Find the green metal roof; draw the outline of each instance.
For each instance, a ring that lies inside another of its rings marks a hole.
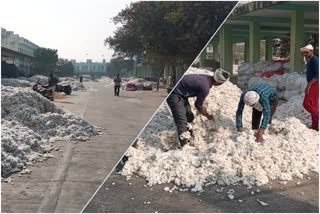
[[[271,36],[276,37],[281,37],[288,36],[290,32],[291,17],[292,11],[304,11],[304,32],[317,33],[319,32],[319,1],[294,1],[288,2],[280,1],[264,2],[256,1],[245,4],[237,6],[224,25],[232,25],[232,29],[234,40],[239,40],[240,38],[244,38],[248,37],[249,33],[249,26],[250,22],[254,21],[260,25],[261,33],[261,37]],[[215,38],[218,38],[218,34],[216,34]]]

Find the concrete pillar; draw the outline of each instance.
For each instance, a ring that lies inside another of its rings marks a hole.
[[[221,28],[220,33],[220,64],[223,69],[230,72],[231,73],[233,73],[233,56],[232,37],[232,27],[229,25],[225,25]]]
[[[271,61],[272,59],[272,49],[273,37],[269,36],[266,38],[266,59],[267,61]]]
[[[201,52],[200,57],[200,67],[204,67],[206,62],[206,56],[207,56],[206,52],[206,48],[203,48],[205,49]]]
[[[256,62],[260,61],[260,25],[254,22],[250,22],[249,27],[249,62],[252,63],[256,63]]]
[[[301,11],[293,11],[291,15],[291,24],[290,45],[290,72],[300,72],[300,73],[304,71],[303,57],[300,51],[300,47],[304,46],[304,13]]]
[[[244,61],[247,63],[251,62],[250,61],[250,56],[249,51],[250,53],[249,44],[249,40],[245,40],[244,45]]]
[[[219,61],[219,46],[218,42],[215,42],[211,45],[213,45],[213,58],[215,61]]]
[[[182,77],[184,72],[183,68],[181,64],[180,64],[176,66],[176,80],[179,81],[181,77]]]

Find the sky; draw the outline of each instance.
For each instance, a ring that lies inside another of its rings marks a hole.
[[[96,62],[101,62],[103,58],[108,61],[112,58],[113,50],[104,45],[104,38],[111,36],[118,26],[114,25],[111,19],[133,1],[126,0],[119,0],[115,1],[101,0],[7,0],[1,1],[0,6],[1,10],[0,15],[0,23],[2,27],[9,31],[13,31],[21,36],[42,47],[57,49],[60,58],[75,59],[82,62],[87,59],[91,59]]]

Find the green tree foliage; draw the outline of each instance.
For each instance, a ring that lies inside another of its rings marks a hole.
[[[290,56],[290,34],[288,34],[288,37],[282,38],[277,39],[273,40],[273,55],[279,57],[285,58]],[[313,48],[319,47],[319,34],[317,33],[306,33],[304,37],[304,44],[311,44],[315,47]],[[317,55],[318,55],[317,50],[316,48],[315,53]]]
[[[59,59],[57,67],[57,72],[59,76],[73,76],[74,74],[74,68],[73,64],[69,61],[65,59]]]
[[[37,74],[49,75],[48,74],[55,71],[57,67],[58,57],[57,50],[53,49],[45,48],[39,48],[34,51],[35,62],[34,66],[35,72]]]
[[[229,13],[237,2],[181,2],[177,1],[173,2],[153,1],[155,2],[138,2],[132,3],[112,19],[115,24],[123,24],[115,32],[114,36],[108,37],[104,42],[115,50],[115,55],[123,57],[143,56],[145,54],[149,55],[150,53],[154,56],[165,57],[165,61],[170,61],[175,62],[183,60],[185,62],[191,63]]]
[[[113,77],[119,74],[122,76],[128,76],[130,72],[131,73],[132,73],[134,69],[134,60],[122,57],[118,56],[120,57],[112,58],[110,61],[107,68],[107,74],[109,77]]]

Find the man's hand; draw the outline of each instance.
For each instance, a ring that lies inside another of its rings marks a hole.
[[[306,94],[309,93],[311,86],[308,84],[305,89],[304,93]]]
[[[213,115],[211,115],[207,114],[206,116],[208,120],[214,120],[214,119]]]
[[[214,120],[214,119],[213,115],[210,115],[206,110],[201,114],[204,116],[209,120]]]
[[[307,85],[305,89],[305,94],[309,93],[310,90],[312,85],[313,85],[313,82],[314,84],[317,80],[316,79],[312,79]]]
[[[237,128],[238,133],[239,132],[242,132],[242,128]]]
[[[264,129],[259,129],[259,130],[256,136],[256,142],[262,142],[263,140]]]

